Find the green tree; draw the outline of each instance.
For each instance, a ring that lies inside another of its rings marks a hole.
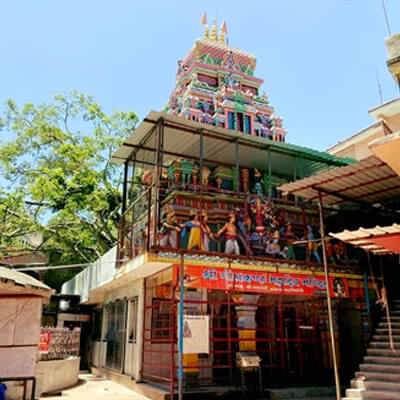
[[[117,242],[117,226],[120,215],[122,171],[108,161],[111,155],[134,129],[138,119],[135,112],[115,111],[108,116],[92,97],[76,92],[54,96],[53,102],[38,105],[26,104],[20,110],[12,100],[7,101],[3,115],[0,119],[0,129],[12,136],[10,140],[0,142],[0,164],[1,172],[0,213],[3,223],[0,233],[0,246],[12,245],[13,238],[36,230],[43,231],[45,241],[40,250],[50,252],[52,263],[60,264],[92,262]]]

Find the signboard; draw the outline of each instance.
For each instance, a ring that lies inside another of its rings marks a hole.
[[[46,354],[49,352],[50,342],[51,336],[50,332],[42,332],[40,333],[39,344],[39,353]]]
[[[185,265],[184,281],[185,287],[202,288],[222,290],[228,290],[261,293],[312,296],[324,296],[326,293],[326,282],[323,276],[317,276],[313,275],[276,273],[235,269]],[[346,278],[337,278],[331,277],[329,281],[331,297],[349,297],[349,292]],[[175,276],[177,277],[179,267],[175,265]]]
[[[192,354],[209,353],[210,349],[209,342],[210,344],[209,335],[210,330],[209,327],[209,315],[184,315],[183,324],[183,354]]]

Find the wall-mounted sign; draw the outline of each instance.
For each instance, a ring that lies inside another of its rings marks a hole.
[[[40,333],[39,344],[39,353],[46,354],[49,352],[49,351],[51,336],[50,332],[42,332]]]
[[[238,291],[261,293],[281,294],[288,295],[324,296],[326,293],[326,282],[323,276],[317,276],[313,275],[276,273],[257,271],[211,267],[189,265],[185,265],[184,281],[185,287],[201,288]],[[329,279],[330,290],[332,297],[349,297],[349,292],[346,278],[339,278],[333,277]],[[175,266],[175,278],[177,279],[179,266]]]
[[[184,315],[183,323],[183,354],[198,354],[209,353],[210,349],[210,345],[209,334],[210,331],[209,326],[209,315]]]

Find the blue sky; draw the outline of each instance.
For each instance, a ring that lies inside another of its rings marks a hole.
[[[20,105],[26,102],[49,102],[54,94],[75,89],[91,95],[108,111],[115,109],[135,110],[142,119],[151,109],[159,110],[166,102],[173,87],[177,60],[183,57],[203,31],[200,20],[203,11],[207,10],[209,21],[217,16],[219,26],[223,19],[227,21],[229,44],[256,55],[258,63],[255,75],[265,80],[263,87],[288,131],[287,141],[321,150],[351,135],[372,122],[367,110],[380,103],[376,75],[378,69],[385,101],[398,96],[398,91],[386,68],[386,52],[384,42],[387,33],[380,0],[315,0],[203,1],[152,0],[142,1],[64,0],[1,1],[0,8],[0,111],[6,98],[12,98]],[[400,31],[400,0],[386,0],[393,34]]]

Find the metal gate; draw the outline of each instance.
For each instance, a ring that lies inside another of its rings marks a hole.
[[[209,354],[183,354],[183,387],[186,392],[217,386],[226,386],[234,389],[239,376],[235,363],[236,355],[239,351],[255,351],[261,359],[262,376],[265,383],[296,382],[320,383],[324,380],[331,381],[331,362],[325,298],[290,296],[240,292],[228,290],[213,290],[202,288],[193,288],[185,282],[184,303],[184,315],[207,315],[209,319],[209,335],[210,349]],[[177,280],[172,267],[162,272],[147,278],[145,283],[144,328],[142,371],[143,379],[170,389],[171,393],[177,389],[178,354],[177,337],[177,316],[180,294]],[[251,387],[251,375],[247,382]]]

